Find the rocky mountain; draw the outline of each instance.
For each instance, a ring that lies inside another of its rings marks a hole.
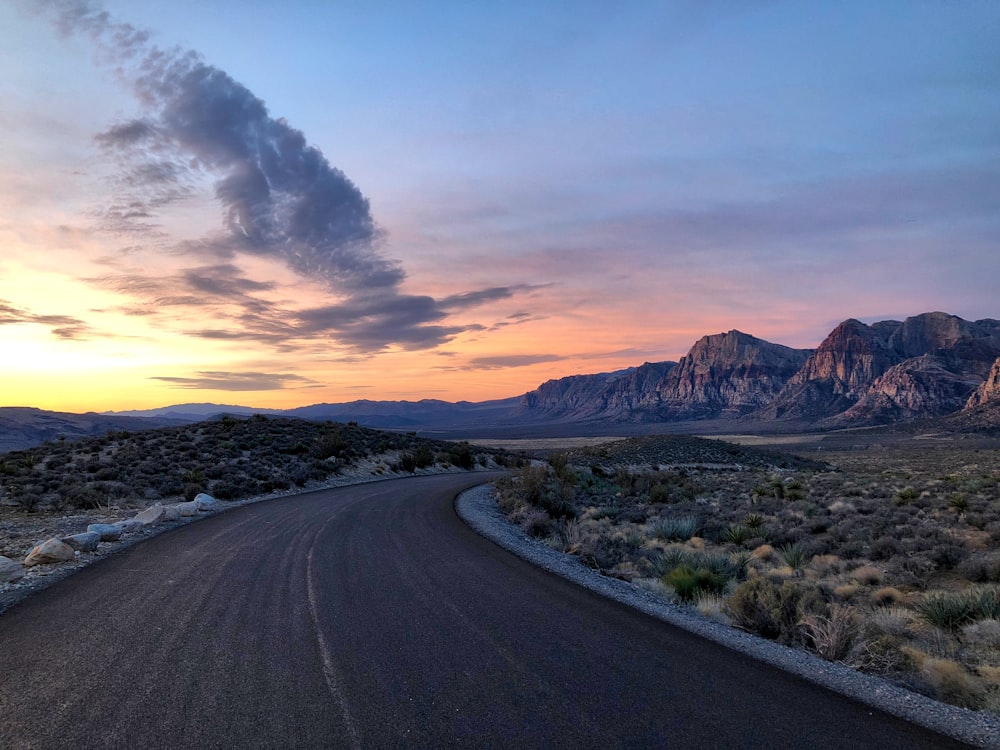
[[[968,400],[965,406],[966,409],[974,409],[985,405],[989,403],[1000,403],[1000,357],[994,363],[986,378],[982,383],[973,393]]]
[[[931,312],[898,321],[884,321],[869,325],[853,319],[840,323],[821,344],[803,367],[759,416],[770,419],[804,419],[827,427],[872,425],[950,413],[962,408],[972,393],[985,378],[1000,351],[1000,326],[996,320],[988,319],[972,322],[942,312]]]
[[[769,404],[788,382],[803,366],[812,352],[771,343],[736,330],[706,336],[697,341],[686,356],[667,373],[656,389],[655,398],[644,399],[643,406],[654,410],[661,419],[672,420],[704,419],[743,416]]]
[[[564,421],[581,421],[601,419],[628,421],[630,415],[652,394],[665,375],[675,366],[674,362],[646,363],[638,367],[607,373],[571,376],[547,381],[534,390],[523,395],[520,400],[520,415],[528,420],[540,419]]]

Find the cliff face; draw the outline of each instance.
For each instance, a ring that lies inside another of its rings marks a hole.
[[[888,321],[874,328],[852,318],[838,325],[826,338],[798,372],[790,378],[787,384],[768,407],[761,413],[763,417],[777,419],[816,419],[834,415],[851,407],[878,376],[899,360],[889,347],[887,334],[897,328]]]
[[[952,358],[927,354],[911,358],[889,368],[885,373],[878,377],[855,404],[842,413],[828,418],[824,423],[834,426],[865,424],[883,424],[925,417],[943,416],[961,409],[978,383],[975,377],[962,373]]]
[[[828,426],[868,425],[942,415],[958,411],[987,375],[1000,350],[1000,325],[993,319],[971,322],[940,311],[911,317],[902,322],[884,321],[868,326],[856,320],[845,321],[832,332],[762,415],[771,418],[793,418],[814,420]]]
[[[806,361],[811,352],[778,345],[732,329],[727,333],[706,336],[696,342],[690,351],[666,376],[656,390],[656,398],[643,404],[653,408],[664,419],[697,419],[742,416],[769,403]]]
[[[975,390],[966,403],[965,409],[973,409],[991,403],[1000,403],[1000,357],[994,363],[984,382]]]
[[[618,421],[628,420],[631,414],[670,370],[676,365],[672,362],[646,363],[638,367],[616,372],[590,375],[580,375],[550,380],[521,397],[521,409],[547,419],[568,420],[586,420],[602,418]]]

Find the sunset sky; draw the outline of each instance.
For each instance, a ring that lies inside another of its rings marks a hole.
[[[815,347],[837,323],[852,316],[869,322],[941,310],[972,320],[1000,315],[1000,4],[996,2],[518,2],[153,0],[95,3],[0,0],[0,404],[70,411],[139,409],[200,400],[272,408],[361,399],[481,400],[519,395],[547,379],[680,358],[701,335],[736,329],[789,346]]]

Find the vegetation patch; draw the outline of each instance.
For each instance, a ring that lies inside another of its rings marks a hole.
[[[803,447],[808,453],[766,451],[719,441],[677,436],[645,437],[538,457],[498,485],[498,499],[508,518],[539,538],[606,574],[630,581],[742,629],[888,679],[941,700],[980,710],[1000,711],[1000,452],[993,443],[939,444],[900,438],[884,446],[839,434],[829,446],[816,440]]]

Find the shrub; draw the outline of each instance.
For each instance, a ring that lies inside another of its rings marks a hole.
[[[958,706],[971,709],[977,709],[980,705],[983,698],[983,690],[974,678],[959,664],[948,659],[932,658],[926,658],[921,666],[920,675],[932,688],[937,699]]]
[[[857,568],[851,573],[851,578],[864,585],[875,585],[882,582],[883,572],[873,566],[864,565]]]
[[[902,604],[905,600],[905,596],[897,589],[893,587],[883,587],[872,593],[870,599],[871,603],[876,606],[892,606]]]
[[[939,593],[926,596],[914,606],[915,610],[927,623],[955,633],[961,626],[974,621],[978,610],[978,597],[967,592],[960,593]]]
[[[711,593],[720,593],[725,587],[725,578],[703,567],[693,568],[685,564],[675,568],[664,577],[662,582],[672,587],[680,599],[686,602],[691,602],[700,594],[704,592]]]
[[[743,525],[735,525],[730,527],[722,534],[722,541],[730,544],[741,545],[751,538],[751,532],[749,528]]]
[[[823,659],[829,661],[840,661],[847,656],[858,634],[858,620],[856,612],[849,606],[835,604],[830,609],[829,615],[808,614],[803,617],[801,624],[812,645],[814,651]]]
[[[800,623],[807,615],[830,614],[817,589],[803,586],[792,581],[786,581],[779,587],[766,578],[755,578],[740,584],[726,602],[725,611],[736,626],[767,638],[787,644],[793,644],[801,641],[802,629]]]
[[[681,516],[673,518],[660,519],[653,524],[650,529],[654,537],[667,541],[685,541],[696,535],[700,528],[701,522],[697,516]]]
[[[806,551],[799,544],[785,544],[779,548],[778,553],[786,565],[794,570],[799,570],[805,565],[807,556]]]

